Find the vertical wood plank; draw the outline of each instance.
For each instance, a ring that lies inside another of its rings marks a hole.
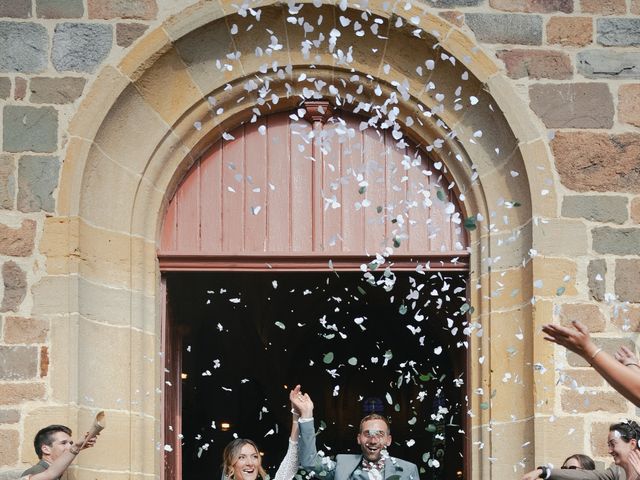
[[[222,189],[222,251],[239,253],[244,251],[244,210],[244,188],[245,182],[244,175],[245,139],[243,125],[230,133],[235,139],[228,141],[223,140]]]
[[[218,141],[203,159],[200,165],[200,195],[201,254],[211,254],[220,253],[222,246],[222,142]]]
[[[428,250],[429,246],[429,242],[427,230],[427,223],[429,212],[429,207],[425,205],[425,198],[422,192],[429,191],[429,181],[427,177],[423,172],[428,166],[426,154],[413,147],[406,150],[413,164],[420,160],[420,164],[411,167],[408,172],[409,180],[409,190],[408,199],[411,204],[409,211],[409,224],[408,228],[409,236],[409,241],[408,250],[412,253],[420,253]]]
[[[370,127],[363,131],[363,152],[365,163],[367,167],[366,178],[368,185],[365,197],[370,201],[370,205],[364,209],[364,221],[365,249],[367,253],[372,254],[383,251],[385,245],[386,225],[388,221],[386,205],[387,195],[387,188],[385,171],[386,165],[386,157],[384,135]],[[380,207],[381,211],[377,212]]]
[[[194,253],[200,251],[200,204],[199,191],[200,161],[197,160],[177,192],[177,216],[179,228],[177,230],[177,251]]]
[[[289,143],[289,123],[288,112],[268,116],[267,137],[268,179],[267,206],[267,238],[268,252],[289,252],[290,242],[289,230],[290,226],[290,183],[291,179]]]
[[[326,136],[323,140],[321,153],[323,166],[322,173],[323,223],[322,248],[324,252],[337,252],[341,251],[341,229],[342,211],[345,207],[343,203],[342,194],[342,189],[340,186],[341,164],[341,150],[334,124],[326,124],[323,130]]]
[[[166,212],[162,228],[160,247],[160,251],[165,252],[172,252],[177,251],[176,234],[178,226],[177,223],[177,196],[174,196],[170,202]]]
[[[267,248],[267,216],[266,212],[267,190],[267,159],[266,130],[264,135],[260,133],[260,126],[266,127],[266,122],[263,118],[258,121],[245,127],[245,177],[244,181],[245,189],[245,208],[243,212],[245,219],[244,242],[244,250],[248,252],[265,252]]]
[[[356,203],[361,204],[365,198],[364,194],[359,193],[359,177],[364,179],[362,154],[363,150],[363,136],[358,127],[359,121],[353,116],[346,117],[347,123],[346,127],[354,132],[355,136],[347,135],[342,137],[344,141],[341,145],[341,173],[342,183],[340,188],[342,195],[342,218],[341,235],[343,239],[341,247],[342,252],[359,253],[364,251],[364,233],[363,229],[364,215],[362,208],[356,209]]]
[[[313,204],[313,169],[316,162],[312,161],[313,149],[309,137],[312,127],[307,121],[292,122],[290,126],[291,177],[291,241],[290,250],[296,252],[313,252],[313,225],[314,221]]]

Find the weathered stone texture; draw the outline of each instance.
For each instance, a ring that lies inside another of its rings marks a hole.
[[[634,51],[624,52],[617,52],[606,50],[589,50],[576,53],[576,59],[579,73],[589,78],[608,78],[612,77],[621,78],[640,78],[640,53]]]
[[[15,447],[20,444],[20,436],[18,430],[0,429],[0,459],[1,457],[4,465],[12,465],[18,462],[18,448]]]
[[[544,255],[555,256],[568,256],[573,257],[587,254],[587,230],[585,224],[580,221],[564,219],[548,219],[538,224],[534,231],[534,247]],[[558,242],[558,238],[571,238],[572,242]]]
[[[551,143],[557,169],[562,183],[568,188],[578,191],[597,191],[602,192],[611,191],[635,193],[640,193],[640,166],[638,162],[640,155],[640,134],[630,133],[618,135],[609,135],[605,133],[570,132],[557,132]]]
[[[588,283],[590,295],[592,298],[598,301],[603,301],[606,288],[606,277],[607,267],[606,260],[602,259],[596,259],[589,262],[587,274],[588,278]]]
[[[512,12],[545,13],[558,12],[569,13],[573,12],[573,0],[490,0],[490,6],[495,9]]]
[[[2,275],[4,286],[4,293],[2,302],[0,306],[0,312],[16,311],[26,296],[27,286],[26,274],[14,261],[6,261],[2,267]]]
[[[626,14],[626,0],[580,0],[581,11],[584,13],[588,13],[601,15]]]
[[[27,80],[22,77],[16,77],[15,80],[14,95],[14,99],[19,101],[23,100],[26,96],[27,88]]]
[[[1,77],[0,80],[0,99],[8,99],[11,93],[11,82],[10,78],[5,77]]]
[[[88,0],[88,4],[89,18],[107,19],[118,18],[128,18],[148,20],[155,19],[157,14],[158,10],[155,0],[111,0],[107,2],[103,0]],[[454,3],[456,2],[445,2],[443,3]]]
[[[636,259],[617,259],[616,263],[615,292],[621,301],[627,301],[636,303],[640,303],[640,260]],[[637,255],[640,243],[636,243],[635,255]],[[640,239],[640,234],[637,238]]]
[[[5,321],[4,334],[4,343],[11,344],[25,344],[42,343],[46,341],[49,329],[49,321],[27,317],[18,317],[8,316]]]
[[[127,48],[129,46],[137,39],[148,29],[148,25],[136,23],[120,23],[116,25],[116,42],[118,46]]]
[[[108,55],[111,49],[113,33],[111,25],[101,24],[71,23],[61,23],[56,26],[53,38],[52,61],[57,71],[70,71],[94,73],[102,62]]]
[[[512,50],[502,50],[497,53],[498,58],[505,63],[509,77],[517,79],[517,78],[528,77],[536,79],[544,78],[557,79],[566,79],[571,78],[573,74],[573,70],[570,58],[567,54],[561,52],[545,50],[536,50],[514,49]]]
[[[36,15],[41,18],[79,18],[83,16],[84,12],[83,0],[36,0]]]
[[[49,366],[50,362],[49,351],[47,346],[40,346],[40,377],[43,378],[48,375]]]
[[[562,391],[561,399],[562,409],[566,412],[570,412],[583,413],[600,411],[614,413],[622,413],[627,411],[627,404],[625,399],[619,394],[615,392],[588,391],[581,395],[577,390]]]
[[[20,410],[0,410],[0,424],[11,424],[18,423],[20,419]]]
[[[599,387],[604,385],[604,379],[597,372],[590,368],[585,370],[576,369],[564,371],[563,382],[564,385],[571,388],[582,387]]]
[[[617,255],[638,255],[640,247],[640,228],[623,228],[599,227],[592,230],[593,240],[593,248],[596,252],[601,253]]]
[[[33,212],[42,210],[50,212],[54,212],[55,204],[53,193],[57,186],[60,167],[60,163],[58,157],[34,156],[24,156],[19,160],[18,175],[18,192],[17,201],[18,209],[24,212]]]
[[[612,308],[611,317],[612,323],[624,332],[640,332],[640,305],[626,305],[624,308],[616,305]]]
[[[13,228],[0,223],[0,255],[23,257],[29,256],[33,253],[36,228],[35,220],[25,219],[18,228]]]
[[[600,332],[604,330],[606,323],[605,318],[597,305],[591,304],[563,304],[560,311],[560,317],[562,325],[570,325],[572,321],[579,321],[585,324],[591,332]]]
[[[14,201],[16,185],[15,176],[15,163],[14,158],[10,155],[4,154],[0,154],[0,208],[6,209],[10,209],[14,208]]]
[[[26,151],[41,152],[52,152],[57,150],[58,132],[58,122],[57,111],[51,107],[37,107],[9,105],[4,107],[3,137],[5,150],[11,152],[22,152]]]
[[[31,17],[31,0],[0,0],[0,17],[27,18]]]
[[[605,46],[635,46],[640,45],[640,19],[636,18],[602,18],[597,20],[597,42]]]
[[[30,96],[29,100],[33,103],[64,104],[71,103],[81,96],[86,83],[86,79],[78,77],[52,78],[44,77],[36,77],[31,80],[30,85]]]
[[[479,42],[530,45],[541,45],[542,41],[542,17],[536,15],[502,14],[469,13],[465,15],[465,20],[467,24],[473,31]]]
[[[9,72],[37,73],[47,69],[48,39],[47,29],[41,25],[33,23],[17,23],[5,21],[0,21],[0,71]]]
[[[636,223],[640,224],[640,197],[636,197],[632,199],[630,209],[630,217],[633,222]]]
[[[621,346],[625,346],[634,352],[635,346],[634,341],[629,338],[593,338],[593,342],[600,348],[613,355]],[[567,360],[570,366],[575,367],[587,367],[591,365],[588,362],[578,355],[572,352],[567,352]]]
[[[461,27],[464,23],[464,14],[461,12],[456,10],[447,11],[439,12],[438,15],[450,23],[459,27]]]
[[[38,373],[38,347],[16,346],[0,346],[0,380],[27,380],[35,377]]]
[[[589,17],[551,17],[547,23],[546,27],[547,43],[552,44],[558,44],[566,46],[572,46],[583,47],[593,42],[593,20]]]
[[[583,218],[598,222],[623,224],[628,217],[627,205],[629,200],[625,197],[619,196],[579,196],[567,196],[563,199],[562,208],[562,216],[574,218]]]
[[[529,87],[530,105],[533,110],[542,120],[548,128],[611,128],[613,124],[614,111],[613,98],[606,83],[577,83],[573,84],[536,84]]]
[[[640,128],[640,84],[630,84],[628,85],[620,85],[618,92],[618,117],[621,122],[627,123]]]
[[[630,8],[630,13],[633,14],[637,15],[640,14],[640,0],[632,0]]]
[[[13,405],[34,400],[43,399],[45,392],[44,384],[40,383],[6,383],[4,384],[0,384],[0,405]]]

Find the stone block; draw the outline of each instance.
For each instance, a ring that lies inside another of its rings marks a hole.
[[[640,197],[636,197],[632,199],[630,209],[630,215],[631,221],[635,223],[640,224]]]
[[[573,0],[490,0],[490,6],[494,9],[512,12],[543,13],[561,12],[565,13],[569,13],[573,12]]]
[[[605,383],[603,377],[592,368],[586,369],[579,369],[563,370],[564,377],[562,379],[562,384],[569,388],[590,387],[599,387],[604,386]]]
[[[25,18],[31,17],[31,0],[2,0],[0,3],[0,17]]]
[[[18,170],[18,190],[17,205],[19,210],[25,212],[36,212],[42,210],[49,212],[53,212],[55,208],[55,204],[53,193],[57,187],[60,167],[60,162],[57,157],[35,156],[25,156],[20,158]]]
[[[4,154],[0,154],[0,208],[6,209],[10,209],[14,208],[14,201],[16,188],[15,169],[15,162],[13,156]]]
[[[0,459],[1,457],[4,465],[14,465],[18,460],[18,451],[17,446],[20,442],[20,436],[18,430],[0,429]]]
[[[81,18],[84,13],[83,0],[36,0],[36,15],[40,18]]]
[[[50,361],[49,354],[49,350],[47,346],[40,346],[40,377],[43,378],[47,376],[49,368]]]
[[[628,198],[620,196],[599,196],[577,195],[565,196],[562,203],[562,216],[573,218],[584,218],[591,221],[622,224],[628,219]]]
[[[147,20],[152,20],[156,18],[158,12],[158,8],[156,4],[156,0],[113,0],[106,2],[103,0],[88,0],[88,4],[89,18],[105,19],[120,18],[127,18]]]
[[[504,62],[507,69],[508,76],[515,79],[519,78],[528,77],[536,79],[544,78],[557,79],[567,79],[572,77],[573,71],[571,61],[568,55],[562,52],[545,50],[535,50],[515,49],[513,50],[502,50],[497,53],[498,58]]]
[[[116,42],[118,46],[125,48],[129,46],[137,39],[148,29],[148,25],[143,24],[139,23],[118,23],[116,26]]]
[[[548,128],[611,128],[613,124],[614,109],[612,96],[606,83],[574,83],[572,84],[535,84],[529,87],[530,106]]]
[[[616,259],[615,284],[615,292],[621,301],[627,301],[635,303],[640,303],[640,259]],[[635,244],[635,251],[633,254],[637,255],[640,243],[640,235]]]
[[[23,100],[26,96],[27,88],[27,80],[22,77],[15,77],[14,99],[19,101]]]
[[[534,260],[534,270],[533,274],[534,284],[534,295],[539,296],[557,297],[558,293],[562,292],[562,296],[572,296],[577,294],[576,285],[577,266],[574,261],[560,258],[550,258],[536,257]]]
[[[640,305],[627,305],[623,306],[615,305],[611,309],[611,322],[623,332],[640,332]]]
[[[560,315],[561,323],[566,326],[571,324],[574,321],[579,321],[586,325],[590,332],[600,332],[604,330],[606,323],[605,317],[604,316],[597,305],[593,304],[562,304],[560,311]]]
[[[589,17],[551,17],[547,23],[546,27],[547,43],[552,44],[557,44],[565,46],[583,47],[593,42],[593,20]]]
[[[640,45],[640,19],[636,18],[599,18],[596,24],[597,42],[602,45],[607,46],[636,46]]]
[[[606,277],[607,267],[606,260],[602,259],[597,259],[589,261],[587,271],[589,291],[592,298],[598,301],[603,301],[606,288]]]
[[[581,11],[584,13],[588,13],[598,15],[603,15],[626,14],[626,0],[580,0]]]
[[[4,286],[4,293],[2,302],[0,306],[0,312],[17,311],[22,302],[26,296],[27,286],[26,274],[14,261],[6,261],[2,267],[2,275]]]
[[[555,415],[549,418],[536,418],[535,424],[536,452],[536,462],[533,466],[543,463],[552,458],[560,461],[576,452],[576,443],[582,443],[585,433],[584,416],[557,416]]]
[[[592,230],[593,244],[593,249],[598,253],[618,255],[638,255],[640,244],[640,228],[623,228],[599,227]]]
[[[4,343],[11,344],[26,344],[43,343],[46,341],[49,329],[49,321],[30,317],[17,317],[9,316],[5,318],[4,337]]]
[[[640,127],[640,84],[629,84],[627,85],[620,85],[618,92],[618,117],[619,121]]]
[[[52,60],[54,67],[59,71],[70,71],[94,73],[98,67],[106,58],[111,50],[113,35],[112,26],[107,24],[67,23],[61,23],[56,26],[53,37]]]
[[[602,457],[607,457],[609,454],[608,447],[606,442],[609,432],[609,428],[611,424],[617,421],[617,419],[611,419],[611,421],[606,423],[594,422],[591,426],[590,442],[592,455]]]
[[[640,0],[632,0],[630,8],[630,13],[633,14],[637,15],[640,14]]]
[[[18,228],[12,228],[4,224],[0,224],[0,255],[23,257],[30,256],[33,252],[36,229],[36,222],[33,220],[25,219]]]
[[[635,350],[635,345],[633,340],[629,338],[607,338],[595,337],[597,338],[592,338],[593,342],[600,348],[612,355],[623,345],[633,351]],[[567,360],[570,366],[575,367],[587,367],[591,365],[588,362],[578,355],[567,350]]]
[[[480,42],[489,43],[517,44],[528,45],[542,45],[542,17],[535,15],[511,14],[500,14],[470,13],[465,15],[465,21]]]
[[[438,12],[439,16],[444,19],[448,22],[459,27],[464,26],[464,15],[462,12],[455,10],[450,11]]]
[[[35,378],[38,372],[38,348],[29,346],[0,346],[0,380],[27,380]]]
[[[556,167],[563,185],[570,189],[577,191],[596,191],[600,192],[613,191],[624,193],[640,193],[640,172],[637,167],[637,160],[640,156],[640,134],[634,133],[628,133],[617,135],[609,135],[605,133],[573,132],[556,132],[555,136],[551,142],[551,146],[554,154]]]
[[[11,382],[3,383],[0,382],[0,405],[15,405],[30,401],[43,399],[45,395],[45,391],[44,384],[36,382],[30,383],[15,383]]]
[[[568,256],[573,257],[587,254],[588,243],[587,230],[585,225],[582,221],[559,219],[546,219],[538,224],[534,229],[534,246],[542,255],[553,256]]]
[[[43,77],[37,77],[30,80],[30,95],[29,100],[33,103],[63,104],[72,103],[81,96],[87,79],[77,77],[53,78]]]
[[[52,107],[39,107],[8,105],[4,107],[3,138],[5,151],[14,152],[21,152],[30,151],[43,153],[56,151],[58,147],[58,120],[57,111]]]
[[[0,71],[5,72],[39,73],[47,68],[47,60],[49,43],[47,30],[44,26],[33,23],[20,23],[4,21],[0,21]]]
[[[578,72],[588,78],[640,78],[640,52],[636,51],[621,51],[615,52],[608,50],[588,50],[578,52],[576,56],[576,63],[578,68]]]
[[[11,93],[11,79],[7,77],[0,77],[0,99],[8,99]]]
[[[12,424],[20,422],[20,411],[11,409],[0,409],[0,424]]]
[[[625,399],[621,395],[616,392],[586,391],[582,394],[575,390],[570,390],[562,392],[561,399],[562,409],[568,413],[583,413],[600,411],[611,413],[625,413],[628,409],[628,405]]]

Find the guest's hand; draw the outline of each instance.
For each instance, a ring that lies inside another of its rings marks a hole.
[[[289,397],[294,410],[297,410],[302,418],[309,418],[313,417],[313,403],[309,395],[305,393],[303,394],[301,390],[301,386],[297,385],[290,393]]]
[[[529,472],[522,477],[522,480],[535,480],[539,478],[539,475],[543,472],[539,469],[537,469],[530,472]]]
[[[597,347],[591,340],[588,328],[580,322],[576,321],[572,321],[572,328],[562,326],[555,324],[548,324],[543,326],[542,331],[547,335],[543,338],[547,340],[563,346],[586,359],[590,359],[596,351]]]
[[[621,346],[615,353],[614,356],[619,362],[626,366],[631,366],[635,369],[640,369],[640,365],[638,359],[630,349],[625,346]]]
[[[94,447],[98,438],[95,436],[91,438],[87,439],[89,432],[86,432],[84,436],[81,437],[81,438],[74,442],[74,444],[80,447],[81,445],[81,450]]]

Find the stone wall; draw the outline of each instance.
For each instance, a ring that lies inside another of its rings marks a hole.
[[[547,132],[546,148],[553,154],[555,168],[532,193],[536,199],[556,194],[547,218],[535,218],[534,244],[540,255],[535,261],[533,285],[514,284],[503,287],[508,291],[533,289],[537,310],[560,323],[579,318],[587,323],[603,347],[612,352],[619,344],[632,344],[640,327],[640,55],[640,0],[424,0],[424,8],[456,26],[496,61],[507,81],[531,109],[526,113],[538,130]],[[56,341],[51,334],[52,324],[70,319],[45,308],[52,299],[39,293],[55,271],[51,262],[52,242],[66,242],[66,238],[44,239],[59,211],[58,184],[64,159],[69,159],[69,125],[72,119],[92,113],[80,110],[102,68],[118,64],[138,41],[143,41],[169,18],[197,2],[170,0],[0,0],[0,266],[0,441],[0,478],[24,467],[35,459],[29,447],[37,421],[68,421],[59,405],[52,401],[52,372],[65,368],[49,361],[50,350]],[[558,461],[566,454],[582,451],[606,460],[601,426],[616,417],[632,415],[636,411],[576,357],[556,348],[538,387],[534,445],[537,462]],[[55,415],[38,413],[55,403]]]

